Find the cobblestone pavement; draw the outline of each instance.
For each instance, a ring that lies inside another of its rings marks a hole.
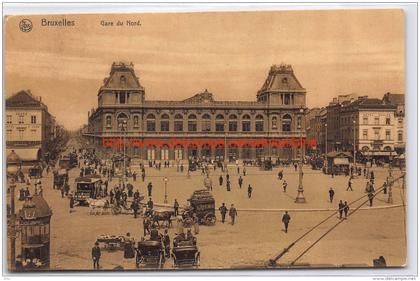
[[[336,208],[340,199],[350,202],[365,195],[364,190],[366,180],[362,177],[356,179],[353,187],[354,191],[346,191],[348,178],[341,176],[331,177],[305,167],[303,182],[307,203],[299,204],[294,202],[297,192],[298,176],[293,167],[283,168],[288,185],[287,192],[283,192],[282,183],[276,176],[278,169],[269,172],[249,167],[242,189],[238,187],[236,168],[233,164],[229,169],[233,190],[227,193],[225,185],[219,187],[218,180],[220,169],[211,173],[213,184],[213,192],[218,208],[224,201],[228,206],[233,202],[238,209],[238,218],[234,226],[219,221],[213,226],[201,226],[197,236],[201,257],[201,269],[214,268],[231,268],[264,266],[270,258],[312,227],[330,215],[334,211],[319,211],[301,212],[300,209],[318,209],[323,210]],[[371,266],[373,259],[381,255],[385,257],[388,265],[400,266],[405,263],[406,249],[404,223],[404,209],[398,205],[402,204],[403,192],[399,181],[393,189],[394,208],[369,208],[366,202],[363,210],[356,212],[317,244],[295,264],[312,264],[332,266],[352,265]],[[99,234],[125,235],[128,231],[139,241],[143,231],[141,219],[135,219],[130,215],[89,215],[89,208],[78,206],[73,213],[69,214],[69,203],[67,198],[61,198],[60,192],[52,189],[52,173],[43,177],[44,196],[53,210],[51,225],[51,270],[72,269],[91,269],[90,250]],[[182,206],[194,190],[203,188],[203,177],[200,171],[193,172],[190,178],[176,171],[174,167],[159,170],[147,168],[145,182],[141,182],[141,178],[134,182],[134,187],[144,194],[148,181],[153,183],[153,199],[155,203],[162,203],[164,198],[164,176],[168,177],[168,198],[170,205],[176,197]],[[299,242],[278,263],[290,263],[307,247],[340,220],[334,216],[331,220],[324,224]],[[101,265],[103,269],[112,269],[119,265],[127,269],[135,269],[134,259],[124,259],[122,251],[109,252],[103,251]],[[292,217],[288,234],[282,230],[281,217],[283,213],[276,209],[288,209]],[[377,188],[383,183],[388,173],[387,169],[374,168]],[[381,193],[374,199],[374,207],[389,206],[386,196]],[[333,204],[328,201],[328,190],[331,186],[336,190]],[[79,169],[71,169],[70,174],[72,186]],[[252,184],[253,192],[251,200],[247,195],[247,185]],[[172,269],[172,260],[165,262],[165,268]],[[176,228],[171,228],[169,232],[172,239]],[[395,169],[393,177],[397,177],[400,172]],[[115,185],[117,181],[112,181],[109,186]],[[18,201],[18,209],[22,203]],[[218,221],[220,216],[217,210]]]

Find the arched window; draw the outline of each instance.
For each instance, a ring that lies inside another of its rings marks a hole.
[[[236,132],[237,130],[237,116],[232,114],[232,115],[229,116],[229,131],[232,132]]]
[[[191,132],[196,132],[197,130],[197,119],[196,115],[192,114],[188,116],[188,131]]]
[[[163,132],[168,132],[169,130],[169,115],[165,113],[165,114],[162,115],[160,119],[161,119],[160,124],[160,130]]]
[[[202,131],[205,132],[210,132],[211,130],[211,116],[208,114],[204,114],[202,117]]]
[[[288,114],[287,114],[283,116],[282,121],[282,131],[286,132],[290,132],[291,131],[291,127],[292,119],[290,115]]]
[[[148,132],[152,132],[156,131],[156,124],[155,115],[151,114],[148,114],[146,118],[146,127]]]
[[[175,118],[174,123],[174,131],[178,132],[182,132],[183,130],[183,115],[179,114],[176,114],[174,120]]]
[[[225,130],[225,119],[223,115],[222,114],[218,114],[216,117],[216,132],[224,132]]]
[[[260,132],[264,131],[264,119],[262,115],[258,115],[256,116],[255,125],[255,131]]]
[[[242,131],[247,132],[251,131],[251,123],[250,116],[247,114],[242,117]]]

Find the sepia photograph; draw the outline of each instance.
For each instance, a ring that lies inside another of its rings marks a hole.
[[[256,270],[359,268],[404,268],[407,263],[407,222],[405,72],[405,15],[402,9],[302,9],[298,10],[147,13],[36,14],[3,15],[4,119],[4,191],[5,251],[8,273],[80,271],[95,272],[107,271]]]

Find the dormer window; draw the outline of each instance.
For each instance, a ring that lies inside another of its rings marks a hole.
[[[289,81],[288,80],[285,76],[282,80],[282,83],[285,84]]]

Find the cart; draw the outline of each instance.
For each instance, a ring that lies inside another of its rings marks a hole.
[[[210,191],[205,189],[201,190],[195,190],[188,201],[190,202],[190,208],[185,209],[183,216],[185,218],[192,218],[194,212],[198,218],[200,224],[209,225],[214,225],[216,221],[215,210],[215,201],[213,196]]]

